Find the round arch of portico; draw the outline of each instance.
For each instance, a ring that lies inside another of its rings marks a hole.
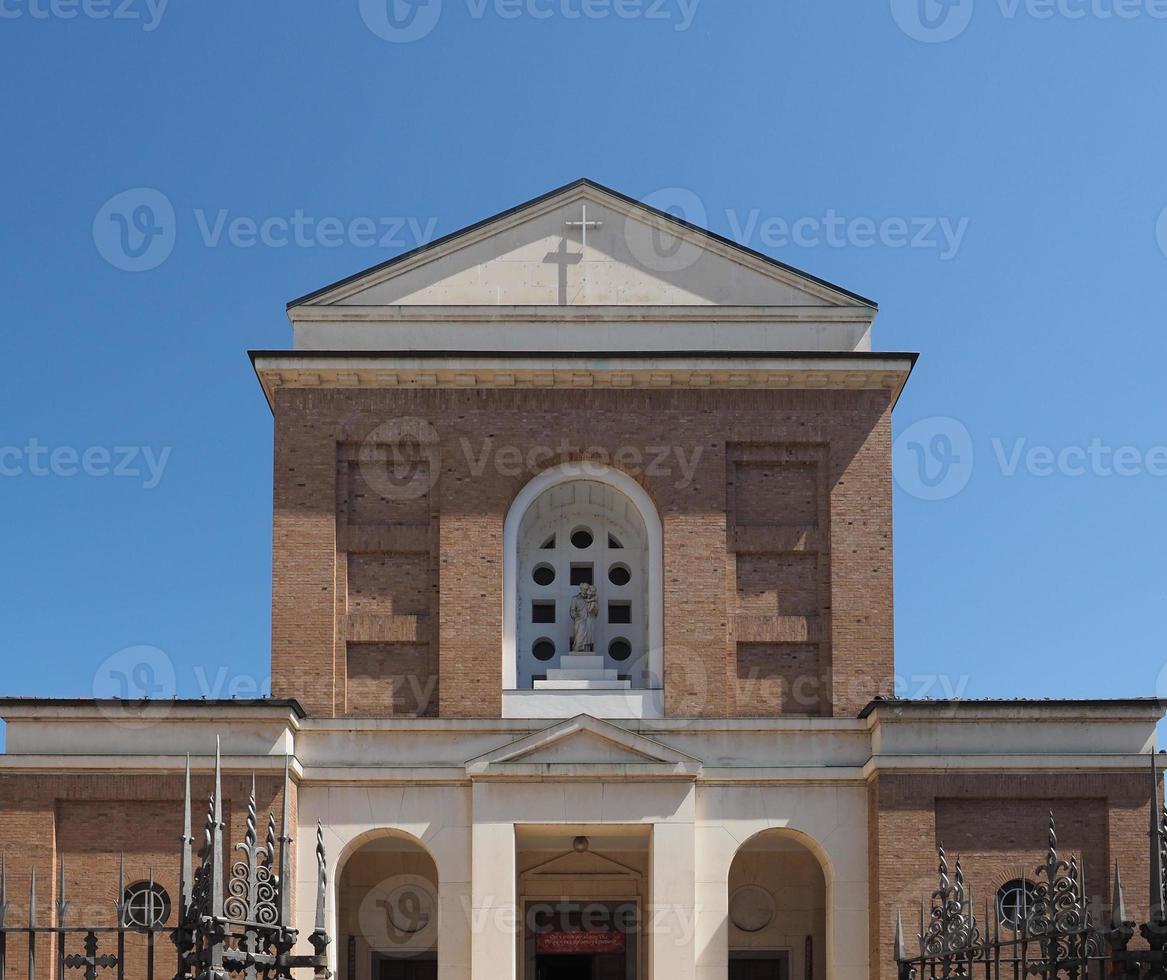
[[[738,844],[734,853],[734,858],[755,841],[764,836],[780,836],[799,844],[814,856],[822,869],[826,885],[830,887],[834,874],[830,855],[821,843],[807,832],[791,827],[784,822],[756,830]],[[728,882],[729,868],[726,868],[726,877]]]
[[[338,882],[348,862],[355,853],[374,841],[382,839],[395,839],[414,844],[430,858],[438,872],[440,885],[441,869],[434,853],[424,840],[408,830],[392,826],[368,828],[346,840],[342,846],[333,864],[330,881]],[[333,828],[333,834],[338,836],[337,831]]]
[[[630,500],[642,518],[646,530],[648,551],[647,586],[648,605],[647,642],[649,673],[656,678],[663,678],[663,529],[659,514],[649,495],[641,485],[627,473],[605,464],[588,460],[566,462],[544,470],[526,484],[514,499],[505,517],[503,537],[503,620],[502,643],[503,690],[516,690],[518,681],[517,634],[519,533],[523,518],[531,504],[544,492],[556,486],[573,481],[587,481],[605,484],[622,493]]]
[[[803,820],[758,818],[728,820],[723,824],[707,820],[700,826],[697,865],[698,947],[696,954],[698,972],[707,971],[711,975],[724,975],[729,959],[729,885],[732,866],[741,852],[762,835],[779,835],[799,844],[816,858],[824,877],[826,896],[826,973],[828,980],[868,980],[868,950],[866,830],[862,828],[862,841],[848,841],[842,827],[816,826],[817,835],[809,826],[816,822],[815,808],[808,809]],[[855,851],[854,844],[859,842],[861,853]]]
[[[327,927],[334,940],[328,949],[329,968],[337,975],[339,952],[338,928],[341,921],[341,880],[349,861],[370,843],[387,838],[400,840],[413,845],[432,862],[436,875],[439,927],[438,956],[440,978],[468,976],[468,967],[459,962],[463,957],[449,958],[451,949],[469,944],[468,925],[459,923],[459,911],[467,899],[467,887],[461,882],[468,877],[469,855],[458,852],[462,835],[443,833],[441,827],[430,827],[428,832],[417,825],[404,826],[386,823],[371,826],[367,824],[325,826],[324,831],[327,859]],[[314,868],[314,839],[311,850],[300,854],[300,860]],[[459,931],[467,933],[460,941],[454,934]],[[417,834],[418,829],[425,833],[425,838]]]
[[[439,919],[439,938],[440,930],[441,870],[434,854],[422,839],[410,832],[396,827],[374,827],[357,834],[346,841],[340,850],[329,874],[330,890],[328,897],[331,918],[330,929],[333,941],[329,949],[329,966],[334,976],[339,975],[339,968],[341,916],[341,883],[349,861],[365,847],[379,840],[392,839],[411,844],[428,857],[435,870]],[[437,952],[441,958],[440,937]]]

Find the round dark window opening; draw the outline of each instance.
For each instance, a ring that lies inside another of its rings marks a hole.
[[[570,539],[573,547],[580,550],[585,550],[591,547],[594,541],[594,536],[590,529],[582,527],[573,531]]]
[[[619,588],[628,585],[631,580],[631,571],[625,564],[616,564],[611,566],[608,572],[608,578],[611,583]]]
[[[541,662],[548,662],[554,658],[556,651],[554,642],[548,638],[541,638],[535,642],[532,648],[532,652],[535,659]]]
[[[556,575],[554,568],[548,564],[539,564],[533,571],[532,576],[533,580],[537,585],[545,587],[550,585],[555,581]]]
[[[1036,890],[1032,883],[1023,879],[1016,879],[1006,883],[999,888],[997,894],[997,911],[999,924],[1015,932],[1020,930],[1025,920],[1031,913],[1035,902]]]
[[[617,638],[612,640],[609,645],[608,652],[611,659],[617,662],[625,662],[630,658],[632,651],[631,645],[627,639],[621,638]]]
[[[131,884],[124,890],[123,899],[125,924],[131,928],[146,930],[161,927],[169,919],[171,911],[171,903],[169,895],[161,885],[152,881],[140,881]]]

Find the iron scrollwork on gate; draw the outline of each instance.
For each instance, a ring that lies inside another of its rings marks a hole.
[[[1115,864],[1109,921],[1104,925],[1095,922],[1086,886],[1084,865],[1073,854],[1067,859],[1060,856],[1054,814],[1049,815],[1046,854],[1042,863],[1033,869],[1033,884],[1015,920],[1003,933],[1000,913],[986,901],[980,921],[959,860],[952,875],[943,846],[939,848],[939,884],[928,903],[920,902],[916,954],[909,953],[901,914],[897,913],[893,946],[899,980],[935,980],[966,977],[972,980],[1026,980],[1029,976],[1050,980],[1167,980],[1167,806],[1158,803],[1158,770],[1152,755],[1152,788],[1150,808],[1149,916],[1138,928],[1128,919],[1120,868]],[[1130,948],[1137,930],[1146,942],[1146,948]]]
[[[57,892],[51,926],[38,923],[36,867],[30,871],[27,925],[10,924],[6,868],[0,859],[0,980],[5,980],[21,937],[27,953],[21,980],[39,980],[37,971],[49,975],[37,958],[46,953],[54,959],[56,980],[67,980],[71,972],[80,980],[156,980],[157,941],[160,937],[172,941],[177,959],[174,980],[292,980],[296,970],[313,970],[313,980],[330,980],[326,952],[330,942],[325,919],[327,883],[323,830],[316,824],[316,896],[315,927],[307,939],[312,953],[294,954],[299,935],[292,925],[292,844],[290,816],[290,773],[285,759],[282,812],[278,838],[275,816],[269,812],[263,844],[259,843],[254,776],[248,802],[246,833],[231,853],[241,855],[228,865],[225,850],[221,759],[216,746],[214,783],[197,852],[192,832],[190,763],[186,764],[176,925],[133,923],[127,913],[124,866],[122,861],[112,924],[78,925],[69,921],[70,901],[66,898],[64,861],[57,860]],[[143,948],[142,962],[129,965],[127,942]]]

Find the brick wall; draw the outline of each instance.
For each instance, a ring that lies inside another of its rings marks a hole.
[[[1019,774],[883,774],[869,782],[869,818],[872,974],[886,980],[895,978],[892,950],[896,912],[902,913],[910,951],[918,928],[919,904],[937,886],[936,847],[943,843],[952,868],[959,856],[978,909],[993,903],[998,887],[1018,877],[1035,880],[1033,871],[1045,856],[1049,813],[1052,808],[1056,820],[1059,854],[1067,860],[1072,853],[1084,864],[1087,889],[1097,914],[1109,915],[1113,866],[1118,861],[1124,877],[1128,916],[1142,922],[1146,914],[1147,836],[1150,779],[1146,773],[1116,772],[1111,773]]]
[[[276,395],[273,605],[273,694],[298,698],[311,715],[433,713],[435,701],[444,717],[492,717],[501,711],[502,535],[506,512],[519,490],[542,469],[598,449],[609,455],[623,448],[622,467],[644,486],[658,508],[664,528],[665,707],[669,716],[708,717],[808,714],[851,716],[874,695],[891,691],[892,661],[890,411],[887,391],[794,391],[338,390],[280,389]],[[371,688],[371,656],[419,674],[396,683],[432,693],[426,704]],[[677,453],[693,468],[687,479]]]
[[[126,885],[153,877],[177,904],[183,784],[180,776],[138,775],[57,775],[25,774],[0,776],[0,847],[5,857],[10,926],[22,926],[28,923],[29,883],[33,866],[37,876],[37,921],[40,926],[54,925],[60,863],[64,862],[68,925],[115,925],[119,861],[124,860]],[[232,858],[230,846],[245,835],[250,777],[224,776],[225,874]],[[265,826],[269,809],[279,822],[282,805],[282,776],[257,778],[257,807]],[[192,777],[192,825],[197,846],[201,838],[212,781],[209,775]],[[26,945],[9,943],[6,980],[27,980]],[[129,980],[145,976],[145,941],[131,939],[127,955]],[[173,948],[165,941],[156,947],[156,979],[173,974]],[[38,978],[51,977],[54,950],[44,941],[38,952]],[[69,942],[66,952],[82,952],[75,936]]]

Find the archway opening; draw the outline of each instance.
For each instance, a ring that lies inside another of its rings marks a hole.
[[[649,654],[650,582],[649,532],[643,515],[627,494],[609,483],[582,477],[550,485],[529,502],[519,522],[516,541],[515,650],[517,690],[641,690],[655,687]]]
[[[349,980],[436,980],[438,953],[438,880],[436,864],[418,840],[400,834],[374,837],[355,850],[345,862],[338,881],[338,975]]]
[[[729,874],[729,980],[826,980],[826,912],[827,886],[825,873],[817,856],[797,838],[778,829],[760,833],[745,843],[736,854]]]

